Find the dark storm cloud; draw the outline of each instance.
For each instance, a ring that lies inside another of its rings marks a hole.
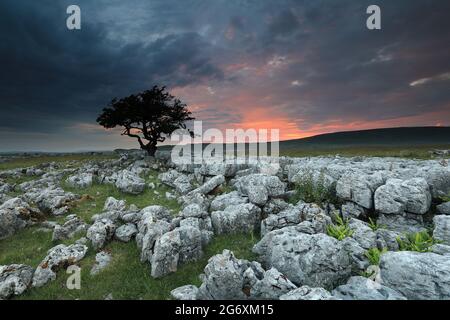
[[[449,81],[442,81],[424,90],[414,90],[409,86],[410,82],[423,77],[434,76],[450,70],[450,42],[445,39],[450,39],[450,20],[446,18],[450,8],[450,3],[443,1],[428,2],[424,1],[380,1],[376,2],[383,8],[383,31],[368,32],[365,26],[366,15],[361,14],[373,1],[305,1],[289,11],[274,12],[272,21],[261,35],[262,41],[255,41],[253,51],[273,54],[278,53],[292,59],[301,56],[300,61],[293,63],[263,84],[263,92],[272,92],[273,104],[284,105],[289,116],[306,119],[313,124],[339,117],[356,117],[369,121],[401,116],[419,115],[425,112],[440,111],[446,106],[448,112],[450,98]],[[297,88],[289,87],[289,80],[300,79],[303,85]],[[266,45],[265,49],[257,45],[262,43]],[[300,22],[300,27],[290,28]],[[273,25],[274,21],[278,27],[274,30]],[[285,37],[277,37],[281,33]]]
[[[222,126],[247,122],[256,116],[268,119],[278,114],[297,124],[298,131],[320,126],[331,121],[354,121],[373,122],[423,116],[422,125],[430,125],[427,114],[435,112],[449,115],[450,95],[448,74],[450,70],[450,19],[446,18],[450,10],[450,2],[443,0],[354,1],[348,0],[284,0],[272,1],[244,0],[224,1],[179,0],[125,1],[113,0],[85,1],[22,1],[2,0],[0,4],[0,149],[25,148],[36,145],[44,149],[47,140],[58,141],[50,145],[56,148],[66,138],[68,144],[82,147],[87,138],[101,145],[111,145],[113,140],[106,142],[105,132],[94,129],[96,115],[109,100],[148,88],[154,84],[165,84],[179,92],[196,110],[197,119],[204,118],[208,125]],[[67,5],[77,3],[82,9],[82,31],[67,31],[65,23]],[[382,31],[367,31],[365,9],[371,4],[378,4],[382,9]],[[443,124],[450,125],[449,120],[442,119]],[[263,108],[264,112],[251,112]]]
[[[42,1],[24,4],[11,1],[3,1],[0,5],[2,16],[0,20],[1,38],[0,54],[2,65],[0,84],[1,109],[0,114],[0,128],[20,127],[21,131],[27,130],[48,132],[60,129],[61,123],[92,119],[102,106],[115,96],[119,96],[145,89],[156,83],[177,86],[204,81],[208,78],[222,78],[221,71],[210,63],[207,53],[209,44],[196,33],[189,32],[166,35],[152,42],[146,43],[124,43],[108,37],[108,23],[97,20],[89,16],[89,10],[82,10],[83,18],[82,30],[70,32],[65,27],[65,5],[61,2],[56,4],[52,1]],[[102,11],[101,7],[93,9]]]

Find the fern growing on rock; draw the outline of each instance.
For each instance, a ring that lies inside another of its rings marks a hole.
[[[341,241],[347,237],[351,237],[354,231],[350,229],[347,219],[343,219],[340,215],[336,214],[335,217],[335,223],[332,224],[327,226],[327,234],[332,237],[336,238],[337,240]]]
[[[303,175],[303,177],[300,181],[295,184],[295,195],[291,199],[291,203],[296,203],[301,200],[307,203],[315,203],[322,206],[323,204],[330,203],[337,204],[338,200],[336,195],[334,185],[327,186],[324,172],[322,171],[317,179],[314,179],[313,173],[310,171]]]
[[[399,249],[402,251],[428,252],[430,251],[433,245],[440,242],[432,237],[428,231],[421,231],[421,232],[406,234],[403,240],[401,237],[397,237],[397,241],[399,245]]]
[[[387,252],[388,250],[385,248],[384,247],[381,251],[377,248],[372,248],[368,250],[367,250],[365,254],[371,265],[379,265],[381,257],[381,255]]]

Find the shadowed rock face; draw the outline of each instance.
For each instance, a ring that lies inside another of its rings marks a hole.
[[[433,234],[434,238],[444,245],[450,245],[450,216],[448,215],[436,215],[433,220],[435,227]]]
[[[294,283],[317,287],[331,288],[345,281],[351,274],[351,260],[348,253],[345,249],[344,243],[321,233],[312,235],[306,234],[301,232],[294,226],[272,231],[266,234],[259,243],[254,246],[254,252],[260,255],[260,259],[265,267],[274,267],[284,274]]]
[[[104,247],[113,237],[115,232],[116,226],[111,220],[107,219],[102,219],[95,222],[87,231],[87,237],[91,242],[95,250],[100,249]]]
[[[403,294],[406,298],[422,300],[431,299],[437,300],[450,299],[450,260],[448,256],[431,253],[403,252],[389,252],[381,256],[380,272],[382,284]]]
[[[159,278],[172,272],[176,272],[179,264],[197,260],[203,255],[202,248],[202,236],[199,229],[188,226],[177,228],[164,234],[156,241],[153,254],[151,258],[151,275],[155,278]]]
[[[437,211],[437,213],[442,214],[450,215],[450,201],[443,203],[439,205],[436,207]]]
[[[214,211],[211,215],[212,225],[216,234],[237,233],[241,232],[248,233],[258,230],[261,219],[260,215],[261,211],[259,208],[254,205],[249,203],[244,204],[232,205],[226,207],[224,211]]]
[[[36,219],[40,217],[39,211],[33,208],[26,202],[20,198],[13,198],[4,202],[0,207],[0,240],[11,236],[19,230],[24,228],[30,223],[32,219]]]
[[[358,276],[349,279],[346,285],[342,285],[335,289],[332,293],[335,297],[344,300],[407,300],[404,296],[394,290],[376,282],[364,277]]]

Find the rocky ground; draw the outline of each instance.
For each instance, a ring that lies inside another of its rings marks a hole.
[[[32,166],[4,167],[0,172],[0,299],[115,299],[223,299],[354,300],[450,299],[450,169],[446,160],[415,160],[396,158],[340,157],[280,158],[278,167],[267,158],[248,164],[174,165],[167,153],[159,152],[156,158],[146,158],[139,152],[121,154],[120,158],[97,158],[42,162]],[[81,290],[70,290],[65,286],[66,270],[72,264],[82,268]]]

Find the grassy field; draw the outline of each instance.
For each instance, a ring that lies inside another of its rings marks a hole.
[[[309,146],[307,147],[291,147],[287,145],[285,146],[281,145],[280,150],[280,156],[299,157],[328,156],[329,155],[339,155],[345,157],[365,156],[366,157],[395,157],[413,159],[432,159],[433,157],[428,151],[438,149],[450,149],[450,145],[433,145],[411,146],[334,146],[318,145],[314,147]]]
[[[82,270],[81,290],[69,290],[66,286],[66,282],[69,275],[62,269],[58,274],[57,279],[40,288],[33,288],[16,299],[103,299],[110,294],[116,299],[170,299],[170,291],[177,287],[188,284],[200,285],[199,277],[211,256],[220,253],[225,249],[231,249],[238,258],[256,259],[250,250],[259,238],[251,234],[238,234],[234,235],[218,236],[205,248],[203,258],[198,261],[181,266],[177,272],[160,279],[153,279],[150,275],[150,264],[140,262],[140,253],[135,242],[123,243],[114,240],[103,249],[112,254],[112,262],[106,269],[94,276],[90,276],[90,270],[95,262],[95,251],[90,247],[85,258],[78,263]],[[165,191],[172,191],[168,186],[160,185],[156,190],[148,188],[140,195],[132,195],[121,193],[112,185],[103,185],[97,184],[85,189],[78,189],[67,186],[63,180],[61,184],[64,189],[85,196],[79,201],[74,203],[70,213],[75,213],[86,222],[91,223],[91,217],[95,214],[101,213],[105,201],[108,196],[126,200],[128,205],[133,204],[140,208],[150,205],[162,205],[171,209],[175,215],[179,212],[180,207],[176,200],[168,200],[165,196]],[[32,226],[20,231],[8,239],[0,240],[0,266],[15,263],[21,263],[36,267],[46,255],[48,250],[61,242],[52,242],[52,233],[43,231],[39,226]],[[15,160],[7,164],[8,168],[30,166],[39,163],[37,158],[28,160],[24,159]],[[153,182],[158,184],[157,171],[152,171],[144,177],[147,183]],[[63,157],[49,158],[45,157],[39,161],[74,161],[74,157]],[[49,220],[61,222],[65,221],[63,217],[49,217]],[[62,242],[67,245],[73,243],[79,236]],[[92,160],[92,157],[79,157],[78,161]],[[9,181],[15,183],[20,181]]]
[[[165,185],[160,186],[156,189],[151,189],[147,187],[144,192],[138,195],[126,194],[119,191],[114,185],[108,184],[100,184],[94,183],[90,188],[80,189],[69,187],[63,180],[62,185],[64,190],[67,191],[83,195],[82,200],[75,202],[71,212],[76,214],[90,224],[90,219],[93,215],[101,212],[107,198],[111,196],[117,199],[126,200],[127,205],[135,204],[138,208],[143,208],[150,205],[159,205],[164,206],[172,210],[174,214],[177,214],[180,208],[179,203],[175,200],[170,200],[165,197],[165,193],[173,190]],[[151,171],[149,175],[144,176],[147,183],[153,182],[158,184],[157,171]],[[156,190],[158,194],[154,194]]]
[[[89,272],[95,261],[95,252],[90,248],[87,255],[79,264],[82,269],[82,279],[81,290],[68,290],[65,284],[69,276],[64,271],[60,271],[56,280],[41,288],[33,288],[17,299],[103,299],[110,294],[117,299],[170,299],[170,290],[185,284],[200,284],[198,277],[202,272],[209,258],[225,249],[231,249],[238,258],[255,259],[250,249],[258,240],[258,236],[238,234],[236,235],[217,236],[205,249],[205,255],[201,260],[181,266],[177,272],[160,279],[150,278],[150,267],[148,263],[141,263],[139,258],[140,254],[135,242],[125,243],[114,241],[108,244],[104,250],[112,254],[112,262],[108,267],[96,276],[91,276]],[[176,200],[168,200],[164,194],[172,189],[161,184],[155,189],[146,188],[141,195],[132,195],[121,193],[112,185],[95,184],[85,190],[68,187],[63,180],[61,185],[67,191],[83,195],[81,200],[73,203],[71,210],[86,222],[91,224],[91,217],[95,214],[101,213],[106,198],[110,196],[126,200],[128,205],[133,204],[140,208],[150,205],[162,205],[171,209],[176,215],[180,208]],[[25,229],[5,240],[0,240],[0,264],[23,263],[36,267],[45,256],[47,251],[58,243],[51,242],[52,233],[43,231],[37,225]],[[316,156],[323,155],[401,157],[423,159],[430,159],[429,150],[450,148],[450,146],[390,147],[373,147],[324,148],[299,150],[295,148],[282,150],[281,155],[290,156]],[[47,162],[59,162],[68,167],[78,167],[86,161],[113,158],[113,155],[63,155],[61,156],[45,156],[15,159],[8,162],[0,163],[0,170],[27,167]],[[153,182],[158,185],[157,171],[152,171],[144,177],[147,183]],[[8,178],[7,183],[17,184],[34,178],[24,176],[15,180]],[[49,217],[49,220],[63,222],[64,218]],[[65,244],[73,243],[79,236],[64,241]]]
[[[92,155],[86,154],[64,154],[56,156],[43,155],[41,156],[25,157],[15,158],[10,161],[2,162],[0,164],[0,170],[6,170],[18,168],[25,168],[51,162],[65,163],[70,162],[81,162],[89,160],[93,160],[110,159],[117,158],[117,155],[112,153],[110,154],[96,154]]]
[[[139,262],[140,253],[135,242],[125,243],[114,241],[107,245],[104,250],[108,251],[112,256],[112,261],[108,267],[94,277],[89,274],[95,260],[95,253],[91,248],[87,255],[79,264],[81,268],[81,290],[67,290],[66,282],[69,275],[62,271],[58,273],[57,279],[40,288],[33,288],[17,299],[103,299],[111,293],[114,299],[170,299],[170,291],[180,286],[188,284],[200,285],[199,277],[207,263],[208,258],[227,249],[232,250],[238,258],[255,259],[251,251],[252,246],[258,240],[251,235],[238,234],[230,236],[218,236],[205,248],[204,257],[198,261],[182,265],[177,272],[159,279],[153,279],[150,275],[150,264]]]

